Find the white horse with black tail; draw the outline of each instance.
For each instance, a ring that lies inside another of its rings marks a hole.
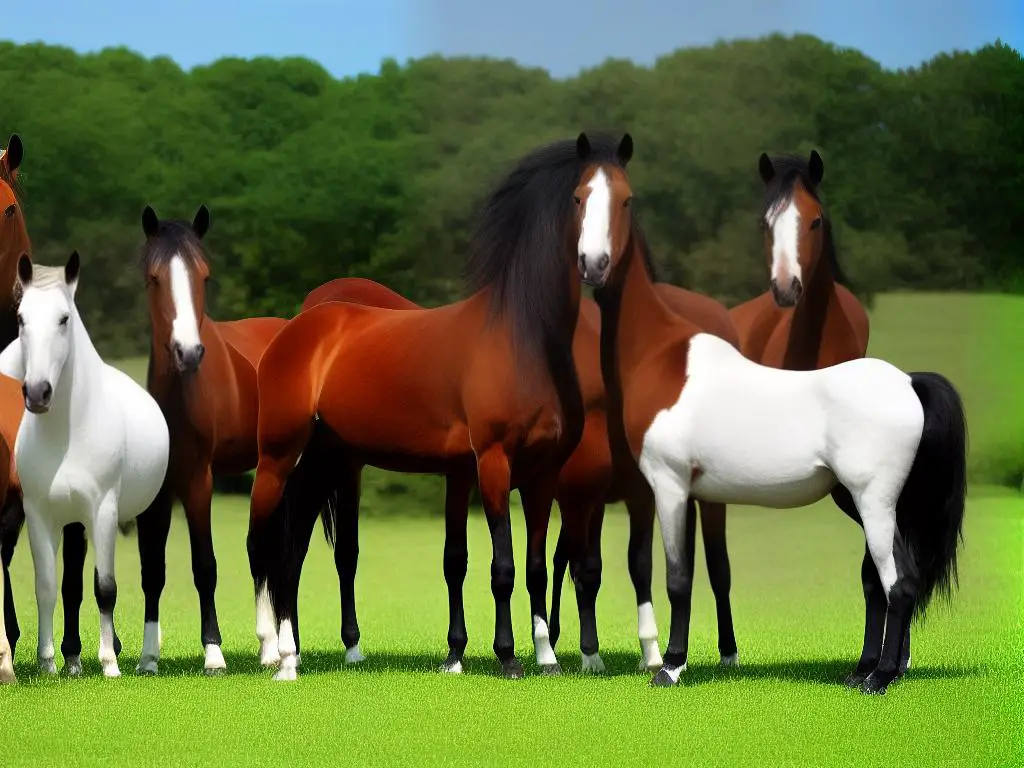
[[[63,526],[76,522],[84,524],[96,550],[95,594],[100,613],[99,657],[105,677],[120,676],[115,648],[113,614],[117,594],[114,565],[117,528],[131,522],[153,501],[163,482],[168,462],[169,438],[167,424],[153,397],[127,375],[104,362],[94,347],[74,303],[79,274],[79,255],[74,251],[63,269],[34,266],[28,256],[22,256],[17,267],[22,294],[18,315],[19,335],[0,355],[0,372],[22,382],[26,411],[15,443],[15,459],[23,490],[25,512],[34,566],[38,615],[38,661],[42,673],[56,674],[52,619],[57,597],[56,554]],[[80,656],[65,657],[65,671],[72,676],[81,672]]]

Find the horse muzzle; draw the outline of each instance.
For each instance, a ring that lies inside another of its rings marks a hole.
[[[591,259],[580,253],[578,260],[578,267],[583,283],[593,288],[599,288],[604,286],[608,279],[609,271],[610,258],[607,254],[603,254],[596,259]]]
[[[802,295],[802,284],[799,278],[793,277],[788,287],[783,288],[775,278],[771,278],[770,285],[771,291],[776,304],[780,307],[792,307],[797,304]]]
[[[49,411],[53,393],[52,385],[47,381],[30,383],[23,384],[22,389],[26,410],[37,415],[43,414]]]
[[[200,344],[193,346],[185,347],[178,342],[174,342],[172,348],[175,364],[180,373],[193,373],[197,371],[205,355],[205,349],[204,345]]]

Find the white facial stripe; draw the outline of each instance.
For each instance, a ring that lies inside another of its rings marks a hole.
[[[592,266],[592,261],[606,255],[610,255],[611,249],[611,190],[610,181],[602,168],[598,169],[587,185],[590,193],[586,200],[578,246],[578,253],[588,261],[588,266]]]
[[[175,314],[172,324],[172,340],[180,344],[183,348],[188,349],[196,347],[200,342],[197,317],[193,302],[191,282],[189,274],[183,258],[180,254],[176,254],[171,260],[169,269],[170,275],[172,300]]]
[[[794,278],[801,279],[801,271],[798,256],[800,217],[799,211],[794,201],[790,201],[770,210],[767,216],[767,222],[773,232],[773,247],[771,273],[772,278],[787,285]]]

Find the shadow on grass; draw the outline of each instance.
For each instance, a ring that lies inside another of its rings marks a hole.
[[[760,663],[743,663],[739,668],[728,668],[715,664],[691,664],[679,680],[683,686],[692,687],[739,680],[785,682],[841,686],[845,677],[853,668],[855,660],[811,659]],[[366,660],[358,665],[345,665],[343,649],[331,650],[310,649],[302,653],[299,677],[331,674],[348,675],[378,675],[383,673],[440,674],[443,654],[390,652],[368,653]],[[630,677],[646,682],[652,674],[638,669],[639,653],[604,650],[601,655],[607,670],[604,675],[585,675],[596,683]],[[982,677],[995,671],[983,665],[962,666],[913,666],[907,675],[907,680],[934,680]],[[164,657],[159,664],[160,677],[203,677],[203,657],[197,655]],[[260,666],[255,650],[251,653],[229,652],[225,654],[228,670],[225,677],[253,676],[270,678],[272,671]],[[489,655],[467,655],[463,662],[464,676],[500,678],[500,668],[496,659]],[[583,678],[578,652],[564,651],[559,655],[564,678]],[[49,678],[41,677],[34,662],[20,662],[15,665],[19,681],[29,684],[49,682]],[[134,677],[138,656],[122,654],[119,660],[122,676]],[[519,656],[527,678],[543,677],[532,657],[524,654]],[[83,677],[101,677],[101,667],[96,659],[83,659]],[[68,680],[62,672],[57,679]]]

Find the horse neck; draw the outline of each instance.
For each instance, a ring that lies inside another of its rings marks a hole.
[[[26,232],[21,237],[12,235],[0,250],[4,254],[0,259],[0,349],[4,348],[18,337],[17,311],[18,301],[16,295],[17,273],[17,265],[22,253],[31,253],[31,245]]]
[[[100,377],[103,363],[82,323],[77,307],[72,306],[72,340],[59,383],[54,393],[49,415],[39,421],[45,426],[62,432],[69,431],[72,423],[82,415],[95,408],[95,404],[90,403],[86,394],[89,390],[97,391],[100,385]]]
[[[837,301],[835,280],[830,266],[822,253],[809,277],[804,293],[794,310],[784,358],[783,367],[790,370],[810,370],[817,369],[829,310]]]

